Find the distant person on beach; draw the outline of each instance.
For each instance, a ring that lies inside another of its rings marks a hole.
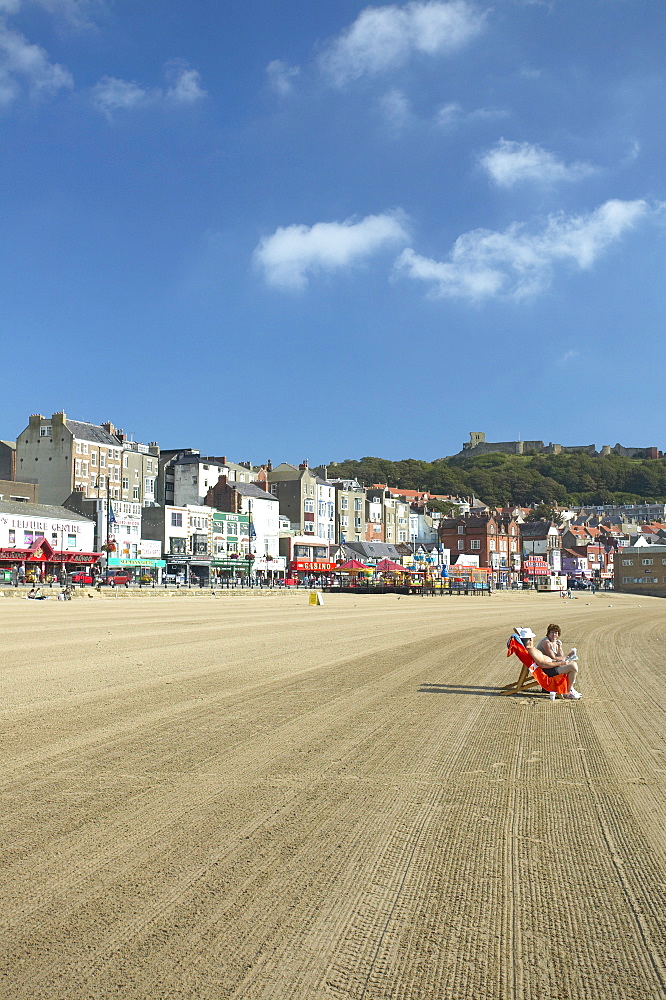
[[[543,651],[541,647],[542,643],[550,642],[551,629],[553,640],[559,640],[560,628],[556,625],[548,625],[548,635],[535,647],[533,639],[537,636],[529,629],[520,629],[520,636],[534,663],[542,669],[550,677],[561,675],[567,675],[567,692],[564,696],[575,701],[583,696],[573,686],[577,675],[577,668],[576,663],[565,657],[561,651],[561,642],[556,646],[549,644],[554,653],[558,649],[557,655],[552,655]]]

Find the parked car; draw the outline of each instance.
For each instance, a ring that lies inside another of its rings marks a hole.
[[[109,574],[105,579],[105,583],[113,586],[129,584],[132,580],[131,574],[125,573],[117,573],[115,574]]]
[[[94,581],[92,575],[85,572],[78,572],[70,577],[70,582],[75,583],[92,585]]]

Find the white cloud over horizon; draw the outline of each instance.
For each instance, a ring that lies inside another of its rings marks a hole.
[[[510,187],[523,181],[549,184],[560,182],[574,182],[596,173],[597,169],[591,164],[580,162],[566,164],[552,153],[538,145],[525,142],[520,143],[502,138],[496,145],[481,155],[479,162],[494,182],[501,187]]]
[[[295,80],[300,74],[300,67],[291,65],[282,60],[276,59],[270,62],[266,68],[266,72],[269,84],[272,90],[280,96],[285,96],[293,90]]]
[[[353,23],[328,45],[321,54],[319,62],[324,75],[337,86],[342,86],[351,81],[397,68],[403,65],[415,54],[431,56],[453,52],[463,46],[483,30],[485,16],[465,0],[411,0],[402,6],[392,5],[365,8]]]
[[[254,263],[263,273],[267,283],[277,288],[289,290],[302,290],[311,274],[339,271],[361,263],[377,252],[408,240],[405,214],[398,210],[364,218],[358,221],[351,219],[340,222],[320,222],[310,226],[298,224],[279,228],[273,234],[262,239],[254,252]]]
[[[166,70],[171,83],[166,89],[158,88],[145,88],[136,83],[109,76],[103,77],[92,89],[92,104],[111,121],[115,112],[154,105],[184,106],[194,104],[208,95],[201,85],[199,72],[178,62],[167,65]]]
[[[554,266],[559,263],[572,264],[583,270],[589,269],[601,255],[652,210],[645,200],[623,201],[613,198],[585,215],[551,215],[540,230],[530,232],[524,224],[514,222],[503,232],[478,229],[464,234],[457,239],[446,262],[418,255],[412,248],[405,249],[396,262],[396,268],[411,278],[431,285],[431,295],[436,298],[455,298],[478,301],[490,298],[525,299],[544,291],[551,283]]]
[[[11,104],[26,89],[32,97],[56,94],[59,90],[72,88],[74,84],[73,77],[66,67],[50,61],[48,54],[41,46],[31,43],[20,33],[11,29],[0,20],[0,106]],[[13,8],[5,6],[7,12]]]

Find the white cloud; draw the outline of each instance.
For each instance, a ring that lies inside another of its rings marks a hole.
[[[460,120],[462,113],[461,105],[452,102],[446,104],[439,108],[435,116],[435,120],[436,124],[446,127],[448,127],[456,123]]]
[[[483,29],[484,17],[465,0],[412,0],[402,6],[392,5],[365,8],[353,24],[332,41],[322,54],[320,64],[325,75],[339,86],[367,75],[372,75],[396,68],[406,63],[413,54],[433,55],[452,52],[464,45]]]
[[[551,216],[540,231],[529,232],[524,224],[514,223],[503,232],[476,230],[464,234],[457,239],[446,262],[420,256],[411,248],[405,250],[395,264],[410,277],[430,284],[433,296],[477,300],[496,296],[518,299],[533,296],[545,289],[551,281],[553,268],[557,263],[570,263],[581,269],[590,269],[597,258],[651,210],[644,200],[629,201],[611,200],[587,215],[567,216],[560,214]]]
[[[497,144],[480,157],[480,163],[495,183],[501,187],[510,187],[519,182],[530,181],[545,184],[550,184],[560,181],[577,181],[596,172],[596,168],[587,163],[577,162],[567,165],[553,154],[539,146],[525,142],[521,143],[502,139]]]
[[[408,124],[412,117],[410,102],[404,93],[398,89],[392,89],[383,96],[380,102],[380,106],[382,113],[389,124],[394,130],[398,131]]]
[[[199,73],[178,63],[166,66],[167,75],[172,81],[170,86],[165,90],[158,88],[147,89],[132,81],[126,81],[115,77],[105,76],[92,88],[92,101],[94,106],[110,120],[116,111],[127,111],[151,105],[187,105],[195,103],[207,95],[201,86]]]
[[[569,349],[559,358],[557,359],[556,364],[561,367],[565,366],[571,361],[580,356],[580,352],[576,349]]]
[[[112,117],[114,111],[131,109],[146,103],[151,99],[149,92],[144,89],[137,84],[114,77],[105,76],[93,87],[92,98],[94,106],[108,117]]]
[[[38,45],[30,43],[23,35],[12,30],[0,22],[0,104],[7,105],[19,96],[24,87],[33,95],[53,94],[59,90],[73,87],[73,77],[66,68],[49,60],[48,53]]]
[[[255,264],[263,271],[266,281],[275,287],[296,290],[304,288],[310,274],[341,270],[355,265],[384,248],[407,240],[404,215],[397,211],[368,217],[356,222],[350,219],[343,222],[320,222],[312,226],[294,225],[278,228],[275,233],[262,239],[254,253]]]
[[[67,22],[76,27],[86,27],[90,25],[89,15],[98,9],[104,9],[105,0],[32,0],[30,1],[43,8],[53,15],[61,15]],[[24,6],[25,0],[0,0],[0,14],[13,14],[17,12]]]
[[[198,71],[180,65],[171,72],[172,83],[165,93],[165,99],[176,104],[192,104],[206,97],[206,91],[202,88]]]
[[[270,87],[280,96],[284,96],[292,91],[296,77],[300,74],[300,68],[296,66],[292,66],[281,60],[272,60],[266,68],[266,71]]]

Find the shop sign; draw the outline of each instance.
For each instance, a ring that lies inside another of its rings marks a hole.
[[[290,566],[293,571],[308,571],[329,572],[335,569],[334,563],[326,560],[307,560],[297,559],[291,561]]]
[[[115,557],[111,557],[107,562],[109,567],[120,567],[125,566],[155,568],[164,568],[166,564],[165,560],[140,558],[134,559],[127,559]]]

